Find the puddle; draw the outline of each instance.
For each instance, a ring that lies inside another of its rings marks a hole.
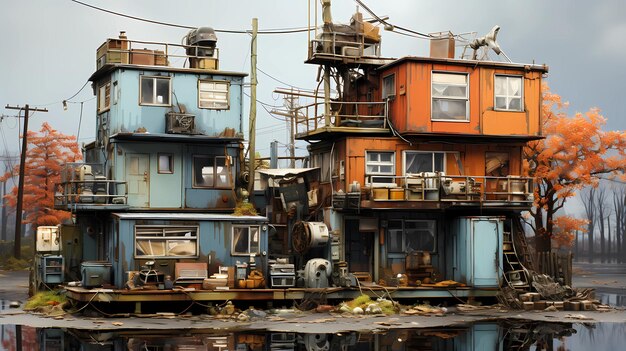
[[[596,292],[596,297],[601,303],[606,304],[617,307],[626,307],[626,294],[611,293],[603,292]]]
[[[313,334],[255,331],[228,332],[216,330],[170,330],[164,331],[134,330],[96,331],[69,329],[41,329],[8,325],[0,325],[0,345],[3,350],[71,350],[109,351],[134,350],[217,350],[224,351],[269,350],[273,351],[286,350],[326,351],[341,350],[470,350],[474,351],[505,350],[621,350],[626,340],[626,323],[602,323],[585,325],[581,324],[501,321],[440,328],[417,329],[379,330],[375,332],[355,332],[324,334]]]

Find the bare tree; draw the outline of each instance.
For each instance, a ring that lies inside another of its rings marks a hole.
[[[599,223],[600,237],[600,244],[601,262],[604,263],[607,257],[607,251],[606,238],[605,234],[606,230],[605,223],[606,209],[605,205],[607,197],[606,188],[601,186],[597,190],[596,195],[596,203],[597,219]]]
[[[624,236],[626,233],[626,186],[621,184],[613,188],[613,209],[615,213],[615,235],[617,240],[618,256],[619,263],[626,261],[626,239]]]
[[[586,217],[588,221],[587,227],[588,243],[588,260],[590,263],[593,262],[594,252],[594,238],[595,216],[595,197],[596,189],[592,187],[589,187],[581,195]]]

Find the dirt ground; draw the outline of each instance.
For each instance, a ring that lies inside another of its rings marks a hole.
[[[163,317],[93,318],[67,315],[57,319],[25,312],[20,309],[5,308],[0,313],[0,324],[9,324],[26,325],[34,327],[56,327],[98,330],[133,329],[198,329],[245,330],[262,329],[279,332],[323,333],[346,331],[371,331],[375,330],[438,327],[497,319],[516,319],[555,322],[597,322],[626,323],[626,310],[618,309],[607,312],[577,312],[559,311],[555,312],[535,311],[512,311],[502,312],[494,310],[461,312],[452,307],[444,316],[393,315],[389,316],[358,316],[332,313],[296,312],[285,312],[262,319],[245,322],[219,319],[208,315],[192,316]],[[28,272],[0,272],[0,301],[25,301],[27,288]]]

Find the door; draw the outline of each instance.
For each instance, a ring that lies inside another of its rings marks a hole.
[[[496,219],[474,219],[472,222],[472,242],[471,249],[473,286],[481,287],[495,287],[499,286],[499,276],[501,260],[501,228],[500,221]]]
[[[128,202],[131,207],[149,207],[149,178],[150,174],[149,161],[149,154],[134,154],[130,153],[126,155],[126,160],[125,164],[126,168],[126,178],[128,185]]]
[[[374,232],[359,232],[359,220],[357,219],[345,220],[346,259],[347,264],[348,262],[348,267],[351,272],[366,272],[371,274],[373,279],[374,274],[373,270],[374,236]]]

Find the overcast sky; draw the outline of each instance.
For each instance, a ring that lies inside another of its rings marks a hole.
[[[498,41],[504,51],[514,62],[547,64],[550,69],[548,80],[552,90],[571,103],[570,111],[585,111],[591,107],[600,107],[608,121],[606,129],[626,129],[624,89],[621,84],[626,80],[626,70],[622,61],[626,55],[626,2],[622,0],[581,1],[577,0],[492,0],[470,1],[363,0],[376,14],[389,16],[389,22],[421,32],[451,31],[457,33],[476,31],[481,36],[497,24],[501,26]],[[54,127],[67,134],[78,134],[80,104],[70,104],[68,111],[63,111],[61,101],[70,97],[81,88],[95,68],[96,49],[106,38],[116,37],[121,30],[127,31],[128,39],[179,43],[188,30],[136,21],[92,9],[68,0],[0,0],[0,36],[2,52],[0,56],[0,115],[15,115],[15,111],[3,109],[6,104],[45,107],[51,112],[35,114],[30,123],[30,130],[38,130],[42,122],[47,121]],[[80,0],[92,5],[127,14],[165,22],[194,26],[211,26],[217,29],[244,30],[250,28],[252,17],[258,17],[260,29],[306,27],[308,0],[181,0],[177,1],[151,0]],[[317,68],[303,63],[307,54],[307,33],[260,36],[258,40],[258,65],[261,70],[283,82],[297,87],[315,88]],[[249,34],[218,34],[222,70],[250,72]],[[382,56],[392,57],[428,55],[427,41],[383,31]],[[263,155],[269,155],[269,142],[274,139],[286,143],[286,124],[274,118],[259,106],[257,147]],[[95,134],[95,102],[91,88],[86,88],[71,101],[85,101],[80,133],[80,142],[92,141]],[[15,118],[7,117],[1,121],[0,149],[15,153],[17,149],[18,124]],[[275,88],[287,86],[259,72],[258,100],[273,105],[281,105],[280,97],[272,93]],[[357,6],[353,0],[333,0],[332,14],[335,22],[347,22]],[[245,100],[246,119],[249,101]]]

